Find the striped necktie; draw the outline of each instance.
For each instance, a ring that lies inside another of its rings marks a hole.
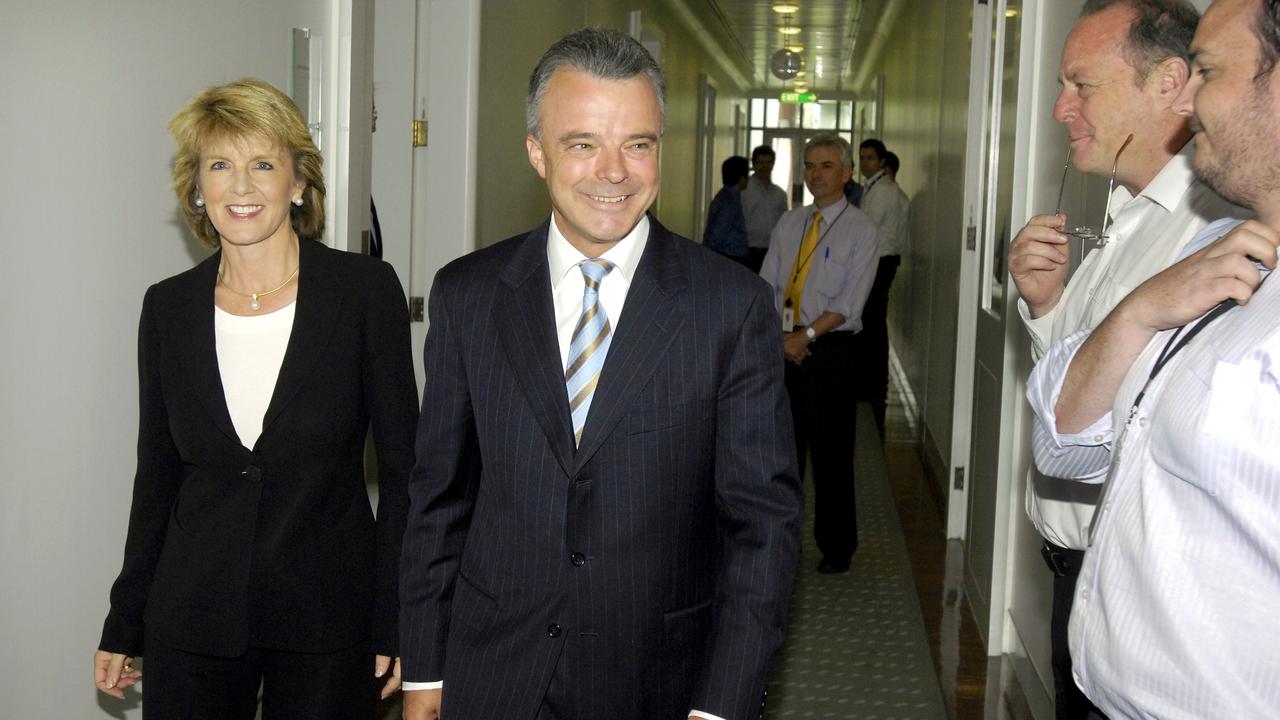
[[[578,263],[585,282],[581,315],[572,335],[565,372],[565,380],[576,446],[580,443],[593,396],[611,340],[611,325],[599,297],[600,281],[616,267],[609,261],[599,258],[593,258]]]

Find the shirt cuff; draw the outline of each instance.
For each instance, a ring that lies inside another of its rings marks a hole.
[[[402,691],[410,691],[431,690],[442,689],[444,681],[423,682],[412,682],[406,681],[402,682],[401,687]]]
[[[1053,323],[1059,308],[1056,306],[1044,315],[1037,318],[1031,318],[1029,307],[1025,300],[1020,297],[1017,302],[1018,312],[1031,340],[1033,359],[1038,360],[1045,355],[1051,337]]]
[[[699,710],[691,710],[689,714],[690,717],[694,717],[703,718],[707,720],[725,720],[724,718]]]
[[[1045,429],[1054,446],[1059,448],[1075,446],[1097,446],[1110,444],[1113,440],[1113,417],[1110,410],[1078,433],[1064,434],[1057,432],[1056,408],[1066,376],[1075,355],[1090,335],[1091,330],[1083,330],[1067,337],[1050,347],[1048,353],[1036,363],[1027,385],[1027,399],[1033,411]]]

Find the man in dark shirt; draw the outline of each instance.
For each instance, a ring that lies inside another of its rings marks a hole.
[[[703,244],[708,248],[745,264],[748,254],[748,239],[740,193],[748,186],[749,161],[743,156],[732,156],[722,163],[723,186],[709,206]]]

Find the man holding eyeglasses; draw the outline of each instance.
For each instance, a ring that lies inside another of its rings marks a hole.
[[[1088,0],[1064,47],[1060,69],[1062,89],[1054,108],[1054,118],[1066,127],[1071,149],[1070,160],[1077,170],[1113,179],[1108,217],[1071,222],[1061,213],[1034,216],[1018,234],[1010,248],[1009,271],[1020,295],[1019,312],[1031,338],[1033,355],[1039,359],[1051,344],[1077,331],[1095,327],[1120,300],[1149,277],[1172,264],[1191,237],[1211,220],[1244,214],[1194,178],[1191,161],[1194,151],[1186,118],[1174,112],[1174,103],[1189,81],[1188,48],[1199,19],[1196,10],[1184,0]],[[1098,486],[1049,477],[1032,468],[1028,476],[1027,514],[1044,540],[1042,552],[1054,576],[1051,634],[1057,718],[1084,718],[1092,707],[1073,681],[1066,626],[1098,496]],[[1080,238],[1082,246],[1095,245],[1068,284],[1070,235]]]
[[[1280,319],[1280,285],[1272,278],[1280,235],[1280,56],[1280,3],[1276,0],[1217,0],[1207,11],[1191,45],[1191,79],[1174,106],[1196,132],[1195,175],[1221,195],[1257,213],[1257,220],[1222,219],[1205,226],[1181,252],[1182,260],[1147,280],[1120,302],[1094,330],[1078,332],[1053,345],[1037,365],[1028,384],[1028,399],[1035,413],[1036,464],[1057,475],[1102,484],[1070,623],[1070,644],[1078,684],[1109,718],[1275,718],[1280,704],[1280,542]]]

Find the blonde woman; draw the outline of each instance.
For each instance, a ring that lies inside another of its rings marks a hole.
[[[279,90],[261,81],[244,80],[203,90],[168,123],[178,147],[172,179],[182,214],[194,234],[216,252],[190,270],[150,287],[143,302],[139,342],[140,421],[137,468],[123,568],[111,591],[111,607],[94,661],[95,685],[115,697],[142,677],[135,661],[145,655],[144,718],[253,718],[261,686],[264,717],[369,718],[381,684],[384,697],[398,688],[397,602],[399,549],[407,510],[406,477],[412,465],[416,402],[405,297],[394,271],[378,260],[326,248],[320,241],[324,223],[322,159],[295,104]],[[376,520],[364,489],[364,444],[371,424],[377,452],[379,503]]]

